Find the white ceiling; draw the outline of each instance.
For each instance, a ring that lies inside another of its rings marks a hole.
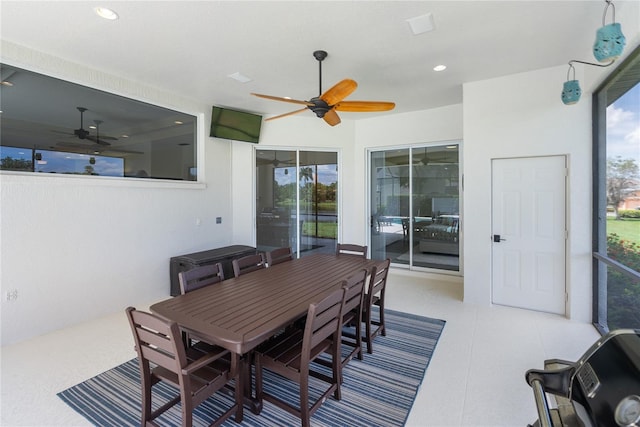
[[[311,52],[322,48],[330,54],[323,64],[323,91],[344,78],[355,79],[360,86],[346,99],[394,101],[397,108],[385,115],[461,103],[463,83],[565,64],[571,59],[588,59],[596,28],[601,27],[604,0],[578,1],[187,1],[2,1],[0,34],[3,39],[116,75],[174,92],[206,104],[230,107],[262,114],[279,114],[298,109],[297,105],[261,99],[249,95],[254,92],[306,100],[319,94],[318,65]],[[436,30],[413,36],[406,19],[433,13]],[[98,5],[110,7],[120,15],[117,21],[108,21],[95,15],[93,8]],[[226,76],[238,72],[251,78],[250,83],[239,83]],[[343,120],[371,117],[369,113],[339,113]],[[449,67],[439,74],[431,69],[439,63]],[[626,1],[616,1],[617,13],[623,13]],[[558,77],[558,99],[565,76],[563,71]]]

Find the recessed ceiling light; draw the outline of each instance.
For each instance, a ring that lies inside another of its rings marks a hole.
[[[6,86],[10,87],[13,86],[13,83],[9,81],[5,80],[3,81],[1,81],[0,84],[4,85],[2,86]]]
[[[108,20],[114,20],[118,19],[118,14],[114,11],[108,8],[102,7],[97,7],[94,9],[96,13],[97,14],[101,17]]]
[[[181,121],[177,120],[173,122],[177,125],[181,125],[184,123]]]
[[[445,65],[440,64],[442,65],[438,65],[433,68],[433,70],[439,72],[437,71],[442,71],[446,69],[448,67]]]
[[[242,83],[246,83],[252,81],[252,79],[244,75],[243,76],[240,72],[236,72],[227,76],[233,79]]]
[[[406,20],[409,24],[414,35],[417,35],[434,30],[435,26],[433,16],[431,13],[427,13],[427,14],[408,19]]]

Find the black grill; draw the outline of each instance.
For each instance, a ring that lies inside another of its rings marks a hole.
[[[577,362],[569,362],[555,359],[545,361],[545,370],[532,369],[526,372],[526,381],[533,388],[539,417],[533,426],[570,426],[574,425],[640,427],[640,330],[626,329],[611,332],[595,342]],[[556,402],[556,407],[550,407],[547,398],[547,394],[553,395]]]

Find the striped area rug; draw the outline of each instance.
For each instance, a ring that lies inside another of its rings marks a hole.
[[[423,378],[445,323],[444,321],[394,311],[386,310],[387,335],[377,337],[374,341],[373,354],[364,353],[363,361],[354,359],[345,367],[341,401],[328,399],[312,417],[312,426],[402,426],[405,422]],[[133,359],[125,363],[59,393],[60,398],[95,426],[140,426],[141,400],[140,383],[137,359]],[[261,415],[256,415],[245,408],[243,426],[291,426],[300,425],[299,419],[265,401]],[[194,426],[206,426],[232,404],[231,397],[220,392],[194,410]],[[266,392],[298,402],[298,389],[296,385],[265,370],[264,386]],[[177,394],[177,389],[161,383],[154,387],[154,405],[158,406]],[[176,406],[155,421],[161,426],[175,426],[181,423],[180,406]],[[222,425],[228,427],[237,426],[232,417]],[[310,388],[312,399],[316,396],[317,390],[313,383]]]

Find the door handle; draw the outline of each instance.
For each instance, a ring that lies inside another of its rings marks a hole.
[[[498,234],[494,234],[493,237],[493,241],[495,242],[506,241],[506,239],[502,239],[500,235]]]

